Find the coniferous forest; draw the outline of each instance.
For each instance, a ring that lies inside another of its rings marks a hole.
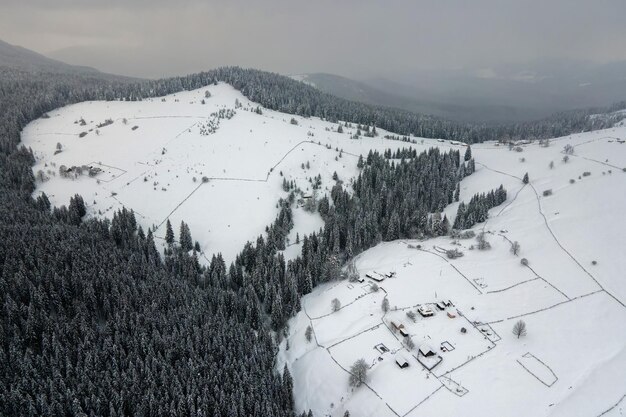
[[[157,253],[152,234],[138,228],[133,213],[123,210],[111,220],[83,220],[84,204],[78,196],[67,206],[52,210],[45,195],[33,200],[34,179],[30,167],[34,159],[29,150],[16,148],[23,125],[57,107],[77,101],[112,98],[112,94],[122,94],[126,84],[88,77],[13,72],[0,76],[0,266],[0,293],[2,313],[0,317],[0,415],[64,416],[69,415],[292,416],[290,377],[284,378],[273,370],[276,347],[261,316],[260,306],[242,289],[229,284],[221,258],[216,255],[209,268],[200,268],[196,258],[176,247],[163,261]]]
[[[164,257],[159,256],[152,233],[139,227],[132,211],[120,210],[111,220],[85,219],[85,202],[77,195],[64,207],[52,208],[45,194],[34,199],[35,180],[31,169],[34,159],[30,150],[18,147],[22,128],[31,121],[62,105],[88,100],[138,100],[225,81],[265,107],[295,114],[374,125],[398,133],[476,142],[490,139],[544,137],[605,126],[609,119],[589,118],[590,111],[562,114],[543,122],[495,127],[455,123],[402,111],[344,101],[277,74],[232,67],[154,82],[90,75],[32,72],[0,68],[0,238],[0,415],[60,416],[65,415],[294,416],[291,375],[275,370],[276,339],[281,337],[287,320],[300,309],[300,298],[320,283],[340,277],[342,266],[356,254],[384,240],[446,235],[452,227],[441,211],[458,198],[459,180],[473,172],[474,161],[455,150],[444,152],[435,148],[421,154],[409,148],[393,155],[372,152],[360,160],[361,173],[349,189],[338,181],[330,194],[319,199],[318,209],[326,223],[319,232],[303,237],[302,255],[287,263],[280,253],[293,223],[291,211],[293,196],[279,202],[280,212],[266,234],[247,244],[230,266],[216,253],[208,266],[202,266],[192,243],[193,230],[182,224],[181,239],[171,239]],[[454,227],[463,228],[484,220],[488,209],[506,200],[506,190],[502,189],[476,196],[458,213]]]

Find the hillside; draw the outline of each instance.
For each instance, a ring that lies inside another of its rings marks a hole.
[[[286,341],[282,341],[277,370],[286,362],[293,376],[296,411],[312,409],[315,415],[342,415],[346,409],[354,415],[457,415],[460,409],[467,415],[568,415],[583,408],[586,415],[597,415],[619,403],[624,391],[619,376],[625,372],[623,320],[626,316],[626,289],[618,273],[626,267],[620,255],[625,202],[624,181],[626,127],[615,128],[554,139],[547,148],[536,143],[521,143],[516,151],[492,142],[472,146],[477,171],[461,181],[460,200],[467,203],[472,195],[504,185],[508,192],[507,201],[490,211],[489,221],[473,226],[476,233],[484,230],[492,249],[478,250],[474,239],[438,238],[384,242],[355,257],[354,265],[363,282],[334,281],[319,286],[301,300],[302,310],[289,322]],[[297,192],[285,258],[296,259],[303,247],[297,240],[324,225],[321,215],[304,210],[309,197],[327,195],[338,179],[349,189],[358,174],[358,155],[410,146],[420,152],[432,147],[465,150],[464,144],[411,137],[411,143],[384,138],[392,133],[378,129],[378,136],[351,139],[357,129],[315,118],[296,117],[260,107],[227,84],[221,83],[203,88],[139,102],[84,102],[56,110],[25,127],[21,142],[34,151],[38,194],[43,190],[54,205],[64,204],[77,192],[84,197],[89,217],[110,217],[123,206],[134,211],[139,224],[163,239],[168,218],[177,230],[181,220],[189,224],[207,267],[213,253],[222,252],[228,265],[248,240],[254,240],[279,213],[277,202],[289,194],[283,186],[285,179]],[[361,356],[369,365],[367,386],[350,389],[346,370]],[[428,372],[418,360],[420,347],[431,346],[442,361]],[[520,317],[527,323],[529,333],[518,340],[510,331]],[[372,291],[371,271],[396,274],[379,282],[380,291]],[[414,347],[393,331],[393,322],[402,324]],[[410,367],[400,370],[393,359],[400,351]],[[422,319],[416,308],[427,305],[436,316]],[[465,256],[447,260],[446,250],[457,248]],[[563,162],[565,144],[574,146],[568,162]],[[443,211],[454,220],[458,202]],[[509,251],[516,240],[522,248],[516,256]],[[339,311],[332,313],[330,300],[339,299]],[[304,335],[309,324],[314,335],[310,343]],[[385,313],[380,306],[386,297],[391,309]],[[443,300],[451,302],[440,311],[435,303]],[[525,171],[530,175],[528,186],[521,181]],[[594,402],[583,401],[593,394]]]
[[[359,281],[344,280],[321,285],[302,299],[302,311],[290,321],[288,335],[282,346],[279,367],[286,362],[294,375],[296,409],[312,409],[316,415],[342,416],[346,410],[357,416],[497,415],[522,416],[622,415],[625,389],[622,376],[626,373],[626,334],[623,322],[626,317],[626,289],[621,272],[626,266],[622,252],[625,201],[626,129],[622,127],[553,139],[547,148],[536,143],[519,146],[520,153],[492,143],[471,146],[478,170],[461,182],[461,201],[503,184],[509,192],[507,202],[491,210],[488,220],[471,228],[477,235],[483,230],[492,249],[479,251],[476,240],[445,237],[423,240],[400,240],[382,243],[354,258]],[[368,368],[366,385],[354,389],[348,385],[349,370],[357,359],[364,358]],[[528,334],[517,339],[511,329],[520,318],[526,323]],[[445,252],[457,248],[464,256],[450,260]],[[435,357],[426,358],[419,348],[434,348]],[[564,163],[564,145],[573,145],[573,152]],[[418,308],[427,307],[435,316],[421,317]],[[444,210],[453,219],[459,202]],[[399,354],[409,365],[402,370],[396,362]],[[519,242],[519,253],[511,253],[512,242]],[[335,313],[330,304],[336,298],[340,307]],[[527,185],[521,180],[526,171],[531,179]],[[390,306],[386,313],[381,307],[385,298]],[[400,323],[410,342],[396,329]],[[392,278],[374,278],[379,274],[393,274]],[[310,325],[311,341],[305,336]],[[436,303],[450,300],[439,308]]]
[[[306,212],[302,206],[306,197],[327,195],[335,183],[333,173],[348,186],[358,173],[357,162],[359,155],[367,155],[370,150],[397,149],[408,145],[403,141],[384,139],[388,132],[380,129],[376,137],[351,138],[357,131],[356,127],[344,127],[339,134],[337,124],[314,118],[304,118],[264,109],[258,113],[259,106],[228,85],[222,83],[204,88],[139,102],[87,102],[61,108],[30,124],[23,130],[22,143],[33,150],[36,161],[33,171],[38,179],[38,191],[45,192],[53,205],[67,204],[76,192],[86,199],[88,214],[110,216],[122,207],[133,209],[143,229],[154,228],[156,238],[164,238],[166,219],[177,227],[182,220],[189,224],[204,253],[221,252],[229,263],[247,242],[262,234],[278,213],[277,202],[289,195],[283,188],[283,180],[293,182],[301,191],[294,214],[295,226],[289,237],[289,243],[319,229],[324,224],[319,215]],[[86,167],[82,175],[60,175],[62,167]],[[418,148],[425,149],[440,142],[426,139]],[[92,177],[87,173],[89,167],[102,170]],[[288,253],[297,254],[299,246],[293,244]],[[313,178],[319,175],[321,182],[314,187]],[[448,145],[452,148],[463,149],[461,145]],[[113,123],[101,127],[107,119]]]
[[[166,257],[159,256],[152,232],[138,227],[135,215],[125,209],[113,215],[113,220],[84,217],[84,199],[75,195],[68,206],[52,207],[44,195],[31,198],[36,185],[32,170],[34,158],[30,150],[19,146],[22,126],[68,104],[93,100],[110,100],[131,95],[129,83],[113,83],[105,76],[11,70],[3,66],[0,79],[0,217],[0,298],[4,308],[0,320],[0,414],[7,415],[175,415],[292,416],[291,390],[273,370],[276,349],[268,326],[258,321],[261,312],[256,295],[236,290],[226,279],[227,268],[217,256],[207,269],[178,247]]]

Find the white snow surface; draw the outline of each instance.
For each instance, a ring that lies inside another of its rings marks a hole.
[[[490,211],[488,222],[474,226],[476,233],[484,229],[492,248],[486,251],[470,250],[475,239],[459,240],[457,246],[449,236],[421,241],[403,240],[382,243],[356,257],[355,265],[363,278],[368,271],[397,273],[381,283],[379,292],[370,292],[371,279],[359,284],[342,281],[324,284],[302,299],[302,310],[289,324],[289,350],[282,341],[278,369],[287,363],[294,375],[296,404],[299,411],[312,409],[316,416],[342,416],[347,409],[352,416],[575,416],[626,415],[626,287],[624,250],[626,246],[626,159],[626,127],[616,128],[553,139],[547,148],[535,143],[523,145],[523,152],[508,151],[508,147],[487,143],[471,146],[478,170],[461,182],[461,199],[467,202],[474,193],[488,191],[503,183],[509,194],[506,202]],[[348,383],[350,365],[362,357],[370,366],[366,385],[352,389]],[[419,347],[424,343],[434,348],[442,359],[430,372],[417,361]],[[410,350],[401,334],[393,329],[392,322],[402,324],[415,346]],[[521,319],[527,324],[527,334],[518,339],[512,332],[513,325]],[[409,360],[409,368],[400,369],[395,363],[394,354],[400,350]],[[464,256],[450,261],[441,250],[457,247]],[[416,307],[426,304],[436,313],[434,317],[421,318]],[[573,144],[575,151],[567,163],[563,161],[563,145]],[[332,314],[330,301],[337,297],[344,308]],[[454,304],[441,312],[434,303],[448,299]],[[510,251],[511,242],[519,241],[522,251],[515,257]],[[308,325],[313,327],[314,339],[308,343],[303,333]],[[380,306],[384,297],[389,298],[391,310],[384,314]],[[445,209],[449,218],[454,219],[458,202]],[[382,354],[375,347],[381,343],[390,351]],[[529,172],[530,184],[521,182],[524,173]],[[521,265],[521,257],[529,260],[529,267]],[[415,322],[405,314],[410,311],[415,313]],[[543,191],[550,189],[553,195],[543,197]]]
[[[461,182],[461,200],[468,202],[472,195],[504,185],[508,192],[508,201],[490,211],[488,222],[474,226],[476,233],[484,229],[493,248],[487,251],[471,250],[474,239],[453,241],[449,236],[422,241],[404,240],[382,243],[357,256],[354,263],[363,277],[369,271],[397,273],[381,282],[379,292],[372,292],[370,279],[361,284],[340,281],[323,284],[302,299],[302,311],[290,320],[287,339],[283,339],[277,359],[277,371],[288,365],[294,378],[294,398],[298,412],[311,409],[316,416],[343,416],[348,409],[351,416],[600,416],[626,415],[626,258],[623,254],[626,247],[626,127],[622,127],[552,139],[549,148],[527,143],[519,153],[491,142],[471,146],[478,171]],[[277,216],[276,202],[288,195],[282,188],[283,177],[296,182],[306,195],[313,193],[309,177],[322,176],[320,196],[332,189],[334,171],[347,186],[358,173],[357,157],[370,151],[412,146],[420,152],[434,146],[464,150],[464,146],[417,137],[415,144],[382,139],[387,132],[380,129],[378,138],[349,139],[356,129],[344,128],[343,135],[336,132],[337,124],[263,109],[261,115],[251,111],[258,107],[226,83],[139,102],[85,102],[61,108],[27,125],[21,141],[36,154],[35,174],[41,169],[49,179],[37,182],[36,194],[45,191],[54,205],[66,204],[76,192],[84,197],[90,216],[111,217],[122,205],[133,210],[143,228],[157,226],[155,236],[163,238],[166,219],[170,219],[177,233],[181,219],[188,223],[206,258],[220,251],[230,263],[248,240],[255,240]],[[321,216],[296,208],[286,258],[294,258],[301,250],[295,239],[323,227]],[[360,357],[370,365],[366,386],[348,387],[349,368]],[[104,169],[96,177],[60,178],[59,166],[90,165]],[[200,129],[219,108],[236,110],[232,119],[221,119],[215,134],[201,135]],[[527,324],[527,334],[517,339],[510,330],[520,318]],[[451,261],[440,250],[457,247],[465,256]],[[435,359],[417,355],[421,345],[429,345],[438,353]],[[411,350],[391,322],[402,324],[414,346]],[[562,162],[564,144],[572,144],[575,150],[568,163]],[[427,304],[436,315],[422,318],[416,308]],[[398,351],[410,364],[402,370],[393,360]],[[509,251],[512,240],[521,243],[518,257]],[[330,302],[338,298],[343,308],[332,314]],[[454,304],[441,311],[434,303],[449,300]],[[315,331],[311,343],[304,336],[308,325]],[[384,314],[380,306],[387,296],[391,310]],[[444,211],[453,220],[458,202]],[[525,186],[520,179],[528,171],[531,183]],[[114,123],[98,129],[96,125],[110,118]],[[429,365],[441,360],[430,372],[418,360]],[[374,347],[382,343],[389,351],[382,353]],[[62,144],[62,152],[54,154],[57,142]],[[528,258],[528,267],[521,265],[520,258]],[[406,315],[415,312],[415,322]],[[75,123],[83,117],[87,125]],[[552,196],[541,195],[550,188]]]
[[[85,102],[64,107],[48,113],[50,117],[37,120],[26,126],[22,134],[22,143],[33,150],[36,158],[35,173],[42,170],[49,179],[39,183],[36,193],[45,192],[54,206],[68,204],[70,197],[77,193],[82,195],[88,207],[88,215],[110,216],[123,206],[134,211],[139,223],[145,228],[156,226],[156,238],[164,238],[166,219],[171,220],[176,236],[181,220],[189,224],[193,239],[198,241],[206,258],[220,251],[228,264],[240,252],[247,241],[254,241],[277,216],[277,201],[289,194],[282,189],[282,177],[295,181],[304,194],[311,195],[313,191],[309,179],[321,174],[322,186],[318,193],[320,197],[336,183],[331,179],[334,172],[347,184],[359,172],[356,165],[359,155],[367,156],[368,150],[407,147],[408,143],[382,139],[387,132],[381,129],[377,138],[350,139],[356,128],[344,128],[344,134],[337,133],[337,124],[314,118],[305,118],[264,109],[260,115],[252,111],[258,107],[228,84],[221,83],[196,90],[136,102],[106,101]],[[289,237],[292,244],[286,251],[286,257],[296,256],[300,249],[295,243],[297,234],[301,237],[322,227],[324,223],[318,214],[311,214],[294,206],[295,227]],[[75,179],[61,178],[57,172],[62,164],[68,167],[86,165],[102,168],[103,172],[94,177],[83,175]],[[199,129],[220,109],[236,110],[232,119],[222,119],[215,133],[203,136]],[[107,119],[113,119],[113,124],[96,128]],[[55,154],[57,142],[61,144],[62,152]],[[77,123],[82,117],[87,124],[83,126]],[[291,124],[292,117],[298,121],[298,125]],[[205,98],[205,91],[210,91],[211,97]],[[242,107],[235,109],[236,99]],[[80,132],[87,132],[87,136],[79,137]]]

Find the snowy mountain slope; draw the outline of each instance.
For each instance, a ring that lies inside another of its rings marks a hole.
[[[357,129],[344,128],[344,133],[336,133],[337,125],[314,118],[293,117],[298,124],[292,124],[290,115],[263,109],[261,114],[253,112],[258,107],[226,83],[138,102],[85,102],[59,109],[28,125],[23,131],[22,143],[33,149],[37,161],[33,172],[42,171],[47,180],[38,182],[38,190],[46,193],[54,205],[66,204],[75,193],[81,194],[87,203],[89,214],[110,216],[123,206],[134,210],[143,228],[157,226],[156,237],[164,237],[165,221],[169,218],[176,231],[182,219],[189,224],[194,238],[208,257],[219,251],[229,263],[247,241],[256,239],[276,217],[278,199],[288,197],[282,186],[283,178],[295,181],[306,196],[314,193],[309,179],[321,174],[322,182],[320,196],[334,186],[333,173],[347,183],[357,174],[357,158],[371,149],[401,148],[407,143],[382,138],[387,132],[380,130],[378,138],[349,139]],[[295,226],[290,235],[290,241],[321,228],[322,221],[318,214],[311,214],[299,208],[294,210]],[[82,175],[74,179],[59,177],[60,165],[68,167],[85,165],[103,169],[95,176]],[[295,245],[288,248],[287,256],[296,256],[300,249]],[[420,150],[440,142],[425,140]],[[55,154],[57,143],[61,143],[61,152]],[[109,118],[113,123],[99,128]],[[222,111],[225,117],[210,115]]]
[[[382,243],[356,257],[355,264],[364,283],[341,281],[320,286],[302,300],[303,310],[290,323],[289,350],[283,342],[278,366],[288,363],[294,374],[296,407],[322,415],[342,416],[347,409],[354,416],[469,416],[488,415],[511,416],[578,416],[623,415],[626,366],[626,292],[624,246],[626,195],[626,143],[626,129],[622,127],[554,139],[548,148],[535,144],[521,145],[522,153],[491,143],[471,146],[478,170],[461,182],[461,199],[467,202],[474,193],[490,190],[502,183],[508,191],[507,202],[491,210],[488,222],[474,226],[475,232],[485,231],[492,248],[486,251],[469,248],[476,243],[474,239],[453,241],[448,237],[419,241],[402,240]],[[362,357],[369,365],[367,385],[353,389],[348,385],[349,367]],[[443,360],[429,372],[417,360],[419,346],[431,345]],[[364,276],[369,271],[396,273],[379,284],[381,290],[372,292],[373,281]],[[512,334],[513,324],[521,318],[527,323],[528,334],[518,339]],[[402,324],[416,347],[410,348],[392,323]],[[450,261],[441,250],[457,247],[465,256]],[[400,370],[393,358],[398,350],[408,359],[409,367]],[[435,313],[434,317],[421,317],[416,308],[427,304]],[[441,312],[433,303],[448,299],[454,304]],[[564,145],[572,144],[575,152],[564,162]],[[513,241],[519,242],[522,250],[517,257],[510,250]],[[304,336],[307,325],[312,327],[314,337],[309,343]],[[385,314],[380,306],[386,296],[392,309]],[[331,302],[336,297],[343,307],[333,314]],[[449,217],[456,213],[457,202],[445,209]],[[531,182],[526,186],[521,179],[527,171]],[[390,352],[382,352],[375,347],[382,343]],[[521,265],[521,258],[528,259],[528,266]],[[415,323],[406,313],[415,313]],[[544,190],[552,190],[552,195],[544,196]],[[454,348],[442,352],[441,346]]]
[[[303,310],[289,322],[289,351],[283,341],[278,366],[288,363],[294,377],[297,409],[313,409],[316,415],[341,415],[348,409],[353,416],[504,415],[598,415],[618,403],[611,413],[618,413],[626,388],[619,376],[625,374],[626,328],[623,243],[625,198],[626,127],[555,139],[547,149],[536,144],[521,145],[522,153],[491,143],[472,146],[478,170],[461,182],[461,201],[503,184],[508,191],[508,201],[490,211],[490,220],[473,228],[487,231],[492,250],[469,250],[475,240],[459,240],[459,247],[446,237],[421,242],[403,240],[383,243],[356,257],[355,264],[362,276],[368,271],[396,272],[396,276],[380,283],[381,290],[372,293],[371,279],[361,283],[335,282],[322,285],[302,299]],[[142,227],[157,227],[156,237],[163,237],[166,218],[176,227],[184,219],[207,257],[221,251],[229,263],[247,241],[261,234],[278,212],[276,202],[288,195],[282,188],[283,179],[294,180],[306,196],[314,193],[309,178],[321,175],[320,195],[330,190],[334,171],[347,185],[357,173],[357,157],[370,151],[411,146],[421,151],[433,146],[464,148],[447,142],[415,138],[415,144],[384,139],[382,129],[376,138],[349,139],[356,129],[344,127],[344,133],[337,133],[337,124],[298,117],[261,109],[225,83],[140,102],[87,102],[59,109],[25,127],[21,141],[33,149],[37,162],[33,171],[49,178],[37,183],[55,205],[66,204],[76,192],[84,196],[90,215],[110,216],[119,207],[133,208]],[[417,360],[415,348],[408,352],[390,321],[401,322],[417,347],[430,344],[444,360],[428,373]],[[320,215],[294,209],[294,227],[289,236],[290,242],[323,226]],[[350,390],[347,369],[361,356],[371,365],[368,386]],[[60,165],[100,168],[96,176],[60,177]],[[528,324],[528,335],[518,340],[510,333],[514,322],[521,318]],[[456,247],[464,252],[464,257],[449,261],[442,250]],[[399,370],[391,355],[402,351],[410,366]],[[421,319],[416,309],[429,304],[436,316]],[[439,312],[432,302],[450,299],[454,305]],[[292,243],[284,253],[289,259],[299,254],[300,246]],[[575,148],[567,163],[562,161],[565,143]],[[511,240],[521,243],[520,256],[510,254]],[[329,306],[336,297],[343,307],[333,314]],[[392,309],[384,315],[380,306],[386,296]],[[457,202],[444,211],[452,220],[457,210]],[[315,332],[311,343],[304,336],[309,324]],[[528,171],[531,183],[525,186],[520,179]],[[382,343],[391,351],[382,353],[374,347]],[[415,323],[405,315],[410,310],[418,316]],[[529,267],[520,265],[520,257],[529,259]],[[443,341],[454,349],[440,351]]]

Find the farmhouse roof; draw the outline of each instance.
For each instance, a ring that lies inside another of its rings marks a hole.
[[[425,356],[429,354],[429,353],[432,354],[436,353],[429,344],[422,344],[419,349],[420,353],[421,353]]]

